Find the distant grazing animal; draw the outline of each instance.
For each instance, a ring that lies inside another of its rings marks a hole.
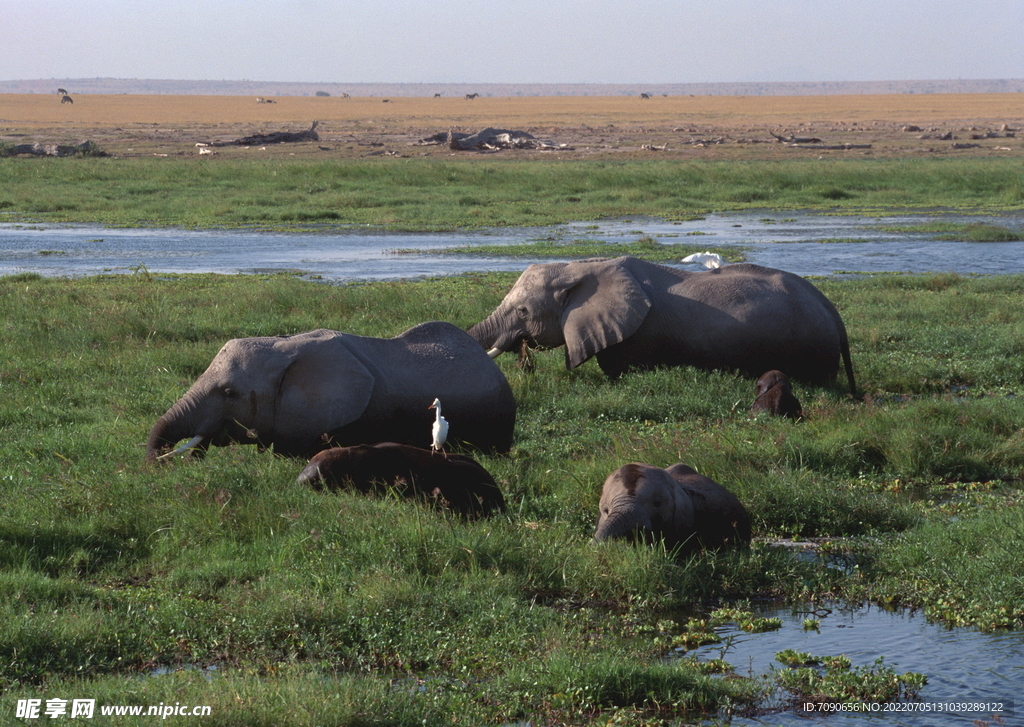
[[[736,497],[724,487],[685,464],[676,464],[664,470],[644,463],[630,463],[612,472],[604,482],[599,507],[599,517],[594,536],[596,542],[612,539],[630,539],[653,544],[663,542],[667,549],[678,549],[684,554],[700,549],[716,549],[728,545],[748,545],[751,538],[751,524],[748,512]]]
[[[480,94],[473,92],[475,93],[468,93],[465,95],[465,99],[468,100],[472,100],[478,97],[479,95]]]
[[[640,94],[639,98],[645,100],[651,99],[651,95],[648,93],[644,92]]]
[[[534,348],[566,347],[565,367],[572,370],[594,356],[606,375],[614,379],[631,370],[644,370],[665,366],[693,366],[705,369],[734,369],[755,377],[772,368],[786,371],[791,377],[821,384],[835,380],[842,356],[851,392],[855,390],[846,329],[835,306],[809,281],[792,273],[741,262],[702,272],[688,272],[627,256],[614,259],[596,259],[529,265],[493,313],[468,331],[494,358],[505,351],[516,351],[524,340]]]
[[[773,415],[787,417],[795,420],[804,417],[800,403],[793,393],[788,376],[783,371],[773,370],[765,373],[758,380],[756,386],[756,397],[751,407],[751,412],[755,414],[762,412],[767,412]]]
[[[69,94],[67,90],[62,88],[58,88],[56,92],[59,94],[65,95]]]
[[[258,104],[269,104],[276,103],[273,99],[260,97],[256,97],[258,98],[256,100]]]
[[[680,261],[683,263],[696,263],[703,264],[705,268],[709,269],[720,268],[727,262],[720,255],[707,251],[702,253],[695,253],[685,257]]]
[[[433,457],[431,450],[390,442],[331,448],[315,455],[297,478],[297,483],[309,485],[318,490],[336,490],[350,487],[362,493],[381,492],[394,489],[404,496],[432,499],[438,504],[467,515],[486,515],[505,510],[504,498],[497,484],[484,467],[469,456],[452,454],[445,458]]]
[[[74,104],[73,100],[70,96],[66,94],[62,96],[61,100],[61,104],[69,103]]]
[[[435,93],[434,96],[434,98],[438,98],[442,97],[442,94],[440,93]]]
[[[330,446],[389,441],[425,446],[432,419],[425,405],[435,397],[442,398],[453,422],[448,438],[483,449],[507,452],[511,448],[516,415],[516,401],[503,373],[467,333],[451,323],[436,321],[418,325],[393,338],[372,338],[323,329],[291,335],[232,339],[226,343],[194,385],[154,424],[147,443],[147,457],[153,461],[184,438],[203,452],[209,445],[224,446],[234,442],[274,448],[276,454],[308,458]]]
[[[435,398],[434,402],[428,408],[432,408],[436,410],[436,417],[431,429],[432,435],[432,452],[437,451],[444,453],[443,447],[446,441],[449,427],[447,420],[442,415],[441,403],[439,399]]]

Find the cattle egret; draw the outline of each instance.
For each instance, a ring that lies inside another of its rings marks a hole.
[[[682,259],[681,263],[696,263],[703,264],[706,268],[711,269],[718,268],[725,264],[725,260],[720,255],[707,251],[703,253],[694,253]]]
[[[428,407],[436,410],[436,415],[435,420],[432,426],[432,451],[440,451],[444,454],[443,447],[446,440],[449,426],[447,421],[442,415],[441,403],[436,397],[433,404]]]

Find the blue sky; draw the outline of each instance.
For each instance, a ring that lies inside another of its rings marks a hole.
[[[1020,0],[864,0],[859,2],[808,0],[514,0],[384,0],[247,0],[0,0],[0,80],[91,77],[329,82],[666,83],[1024,78],[1024,2]]]

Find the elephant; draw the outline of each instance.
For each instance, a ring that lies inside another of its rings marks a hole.
[[[632,539],[654,544],[663,541],[666,548],[685,555],[701,549],[718,549],[728,545],[744,546],[749,544],[751,537],[751,522],[749,514],[737,497],[724,487],[685,464],[679,463],[665,469],[642,463],[631,463],[622,466],[610,474],[603,484],[599,507],[599,517],[594,536],[596,542],[612,539]]]
[[[437,503],[461,514],[479,516],[505,511],[505,502],[500,489],[488,471],[471,457],[457,454],[440,455],[426,449],[390,442],[333,448],[322,451],[313,457],[297,478],[297,483],[311,486],[318,490],[334,490],[350,487],[362,493],[377,492],[392,488],[409,497],[434,498]]]
[[[533,347],[554,348],[565,345],[565,366],[571,370],[594,356],[604,373],[613,379],[628,371],[665,366],[691,365],[705,369],[734,369],[752,377],[775,368],[812,383],[826,383],[836,380],[841,356],[850,390],[856,396],[847,332],[836,307],[810,282],[792,273],[744,263],[697,272],[668,267],[629,256],[529,265],[492,314],[468,330],[493,358],[525,341]]]
[[[751,411],[754,415],[764,411],[776,416],[788,417],[795,420],[802,419],[804,415],[799,401],[793,393],[788,376],[783,371],[773,370],[765,373],[758,380],[756,386],[756,397],[751,407]]]
[[[309,458],[326,447],[384,441],[427,446],[431,440],[430,402],[440,397],[451,424],[450,439],[488,451],[507,452],[511,448],[517,408],[510,386],[499,368],[464,331],[449,323],[436,321],[418,325],[391,339],[371,338],[322,329],[292,335],[233,339],[226,343],[194,385],[152,426],[147,445],[147,459],[154,460],[181,439],[192,438],[186,446],[197,446],[202,454],[210,444],[222,446],[232,442],[253,443],[282,455]]]

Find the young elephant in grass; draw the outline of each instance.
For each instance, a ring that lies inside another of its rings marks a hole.
[[[791,384],[788,377],[784,372],[777,370],[771,370],[762,375],[758,380],[756,386],[756,397],[751,407],[751,413],[756,414],[763,412],[767,412],[772,415],[786,417],[796,420],[803,417],[802,409],[799,401],[792,392]]]
[[[505,507],[503,495],[489,472],[471,457],[454,454],[437,454],[429,450],[391,442],[331,448],[315,455],[297,478],[297,483],[310,485],[318,490],[334,490],[351,487],[362,493],[383,492],[392,489],[405,496],[432,499],[438,504],[461,514],[479,516],[503,511]]]
[[[630,463],[612,472],[604,482],[600,503],[600,513],[594,537],[595,542],[618,538],[640,540],[650,544],[663,541],[667,549],[678,549],[682,555],[701,549],[716,549],[728,545],[748,545],[751,537],[751,524],[748,512],[736,497],[724,487],[684,464],[676,464],[666,469],[640,463]]]

